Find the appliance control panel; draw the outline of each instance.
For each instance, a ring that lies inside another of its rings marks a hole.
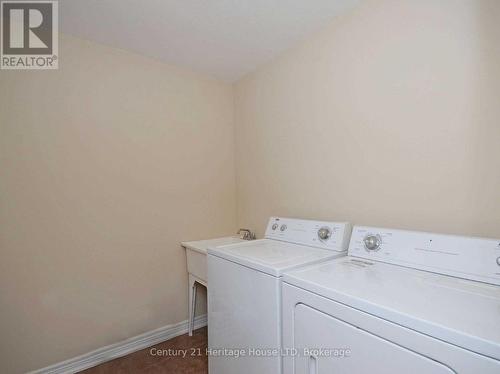
[[[351,225],[347,223],[295,219],[289,218],[271,217],[267,226],[265,237],[268,239],[278,240],[336,251],[346,251],[348,246],[351,232]]]
[[[457,236],[401,230],[359,226],[355,226],[352,231],[348,254],[355,257],[394,264],[462,278],[500,285],[500,240]]]

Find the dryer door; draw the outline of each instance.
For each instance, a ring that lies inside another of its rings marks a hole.
[[[417,373],[436,374],[450,374],[455,373],[445,365],[372,334],[362,329],[333,317],[303,304],[298,304],[295,309],[294,328],[295,347],[298,353],[295,357],[295,374],[331,374],[342,373],[357,374],[362,373],[407,374]]]

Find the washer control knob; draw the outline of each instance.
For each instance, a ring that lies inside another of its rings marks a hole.
[[[498,258],[497,256],[496,262],[499,267],[500,265],[500,255]]]
[[[368,234],[363,240],[365,248],[369,251],[377,251],[379,250],[382,243],[381,237],[379,235],[369,234]]]
[[[276,223],[275,222],[272,226],[272,229],[273,231],[277,229],[279,225]]]
[[[329,227],[321,227],[318,231],[318,236],[321,241],[326,241],[330,238],[332,233]]]
[[[286,230],[287,228],[286,224],[282,224],[280,228],[280,232],[281,230],[282,232]]]

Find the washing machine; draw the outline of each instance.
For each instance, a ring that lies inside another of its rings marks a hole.
[[[268,223],[264,239],[249,242],[217,247],[209,247],[207,260],[208,268],[208,340],[209,374],[276,374],[281,372],[282,361],[281,346],[281,277],[284,271],[345,256],[350,236],[351,226],[347,223],[325,222],[272,217]]]
[[[354,226],[347,256],[295,271],[286,272],[283,277],[283,346],[289,353],[283,360],[284,374],[379,373],[433,373],[437,374],[452,373],[500,373],[500,240],[464,237],[379,228]]]

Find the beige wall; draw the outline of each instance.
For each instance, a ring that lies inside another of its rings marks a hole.
[[[187,319],[187,277],[184,252],[178,241],[222,236],[234,232],[236,211],[233,148],[233,101],[232,86],[126,52],[68,37],[61,37],[60,69],[56,71],[0,71],[0,372],[15,373],[45,366],[162,326]]]
[[[500,21],[500,2],[496,0],[483,1],[463,0],[368,0],[348,14],[334,21],[330,27],[245,78],[236,85],[235,113],[236,135],[238,219],[240,225],[256,227],[261,235],[267,216],[276,215],[344,220],[365,224],[453,233],[500,237]]]

